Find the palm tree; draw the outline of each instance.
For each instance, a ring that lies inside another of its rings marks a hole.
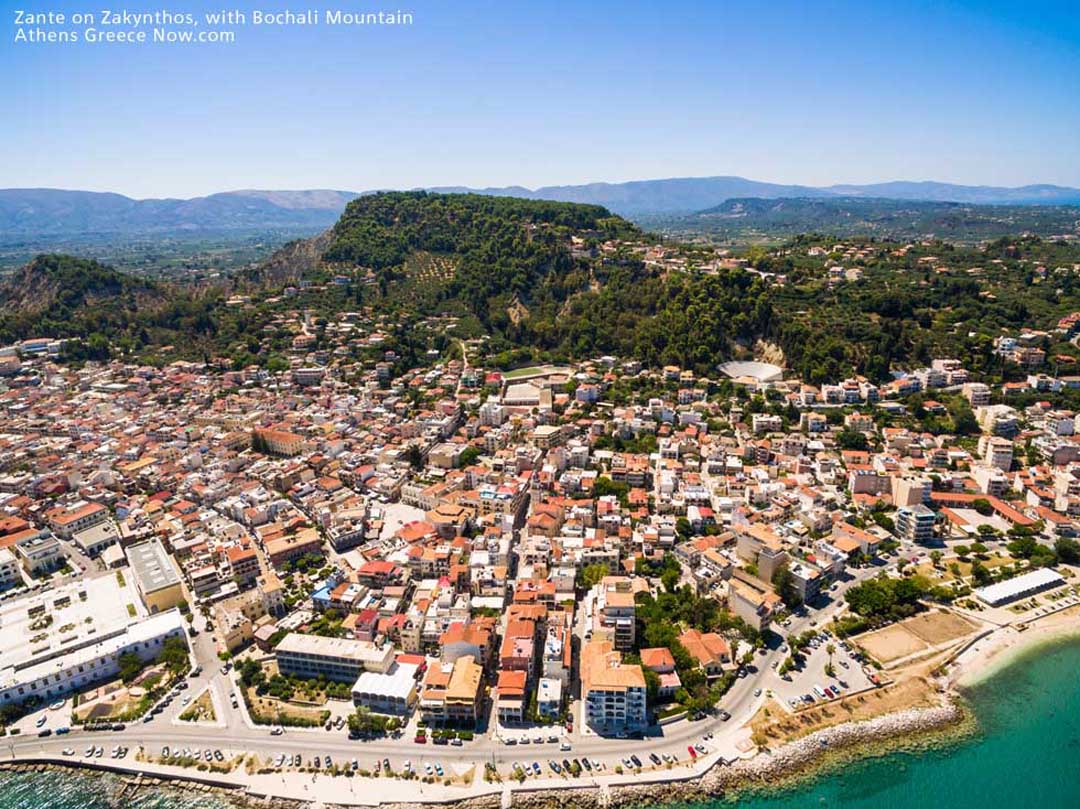
[[[827,676],[833,676],[834,669],[832,661],[833,655],[835,654],[836,648],[834,644],[828,643],[826,646],[826,650],[828,657],[828,661],[826,669]]]

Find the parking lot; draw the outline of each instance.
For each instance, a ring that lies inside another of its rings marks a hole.
[[[836,698],[836,696],[823,697],[815,691],[815,685],[821,689],[836,688],[840,690],[840,695],[869,688],[874,684],[863,670],[862,663],[853,656],[854,647],[844,649],[845,642],[830,636],[826,641],[818,640],[803,651],[804,664],[801,670],[791,670],[788,674],[789,680],[782,679],[776,670],[770,671],[763,680],[763,687],[772,691],[777,700],[790,710],[812,703],[805,698],[811,696],[814,702]],[[831,643],[835,648],[832,660],[835,676],[829,677],[825,672],[830,658],[825,648]]]

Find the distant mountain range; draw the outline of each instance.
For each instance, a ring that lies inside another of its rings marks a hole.
[[[102,234],[130,235],[137,234],[244,230],[289,227],[309,227],[313,232],[331,225],[337,220],[346,204],[359,194],[332,190],[279,191],[242,190],[189,199],[156,199],[136,200],[119,194],[47,189],[0,189],[0,236],[5,238]]]
[[[155,199],[137,200],[118,194],[48,189],[0,189],[0,240],[109,234],[120,236],[235,231],[274,228],[302,228],[314,233],[334,224],[348,202],[362,193],[331,190],[274,191],[250,190],[227,192],[189,199]],[[932,182],[893,182],[865,185],[838,185],[819,187],[765,183],[734,176],[722,176],[528,188],[517,186],[494,188],[439,187],[429,191],[470,193],[595,204],[627,217],[690,214],[720,205],[731,199],[774,198],[864,198],[963,203],[969,205],[1080,205],[1080,189],[1051,185],[1031,185],[1015,188],[958,185]]]
[[[854,196],[839,197],[734,198],[694,214],[658,214],[639,217],[639,222],[649,230],[681,238],[704,235],[737,243],[783,239],[806,233],[826,234],[842,237],[863,236],[896,239],[912,239],[933,236],[955,242],[977,242],[1009,235],[1029,233],[1041,236],[1080,235],[1080,207],[1064,205],[979,204]]]
[[[806,198],[857,197],[978,204],[1047,205],[1080,204],[1080,189],[1053,185],[1031,185],[1015,188],[958,185],[932,182],[893,182],[863,185],[837,185],[821,187],[767,183],[731,176],[703,178],[679,178],[612,183],[544,187],[533,190],[515,186],[500,188],[470,189],[462,187],[433,188],[429,190],[447,192],[471,191],[476,193],[594,204],[602,205],[623,216],[690,213],[716,206],[735,198]]]

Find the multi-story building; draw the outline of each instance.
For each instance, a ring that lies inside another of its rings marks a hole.
[[[73,534],[95,525],[108,519],[110,513],[106,507],[98,503],[88,503],[82,502],[69,507],[57,507],[46,512],[45,518],[50,528],[59,536],[65,538],[71,538]]]
[[[113,678],[119,673],[119,657],[130,652],[147,661],[157,658],[169,638],[185,639],[184,621],[178,610],[172,610],[148,617],[128,604],[135,598],[128,585],[121,585],[113,574],[93,579],[69,583],[58,588],[6,601],[0,608],[0,706],[18,703],[32,697],[44,702]]]
[[[897,507],[929,502],[932,489],[932,482],[929,478],[904,475],[892,478],[892,491],[893,503]]]
[[[647,727],[647,691],[644,673],[640,665],[627,665],[622,662],[622,657],[609,640],[594,640],[585,644],[581,654],[581,688],[584,722],[595,732],[602,735],[618,735],[642,732]]]
[[[346,638],[331,638],[290,632],[280,642],[275,650],[279,669],[282,673],[308,679],[324,676],[328,679],[339,682],[355,683],[363,671],[386,673],[394,662],[394,651],[391,645],[376,646],[373,642]]]
[[[162,612],[177,606],[184,600],[183,589],[180,576],[160,540],[155,539],[129,547],[126,552],[127,559],[134,577],[134,583],[148,611],[152,613]]]
[[[365,707],[374,712],[401,716],[407,714],[418,701],[418,686],[417,681],[419,664],[396,660],[386,672],[366,671],[360,674],[352,689],[352,697],[355,705]]]
[[[994,436],[985,435],[980,437],[979,446],[980,453],[988,465],[1007,472],[1011,469],[1013,458],[1013,442],[1005,438]]]
[[[271,454],[283,457],[293,457],[303,452],[306,444],[304,437],[297,434],[285,431],[270,429],[257,429],[254,435],[255,441],[261,443],[266,449]]]
[[[465,655],[450,663],[437,663],[429,667],[421,692],[419,706],[422,719],[430,724],[471,726],[476,723],[483,700],[482,676],[484,668],[471,656]]]
[[[56,570],[64,564],[66,558],[62,546],[55,536],[48,531],[34,533],[14,543],[15,554],[23,568],[29,575],[36,576]]]
[[[728,588],[728,604],[732,612],[759,631],[764,631],[770,624],[773,616],[781,603],[780,599],[765,582],[736,568],[733,572]]]
[[[616,650],[625,651],[633,648],[636,636],[636,612],[635,593],[638,588],[633,579],[623,576],[607,576],[595,587],[595,617],[594,624],[596,634],[605,636],[611,640]]]
[[[931,541],[934,535],[935,513],[925,505],[921,504],[901,507],[897,512],[895,524],[898,535],[908,540],[920,543],[925,543]]]
[[[19,562],[9,548],[0,548],[0,590],[4,590],[23,582],[19,570]]]
[[[254,549],[237,546],[232,546],[226,552],[226,556],[232,578],[239,587],[247,587],[255,583],[261,572],[257,553]]]
[[[970,382],[962,386],[963,395],[964,395],[972,407],[979,407],[991,404],[991,390],[989,386],[984,383],[978,382]]]

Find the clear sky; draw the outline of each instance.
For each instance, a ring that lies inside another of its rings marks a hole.
[[[313,9],[409,10],[415,18],[411,27],[235,28],[237,41],[229,45],[15,44],[15,10],[96,11],[111,4],[104,0],[1,1],[0,96],[0,187],[54,187],[117,191],[134,196],[188,196],[239,188],[333,188],[350,190],[441,185],[537,185],[730,174],[768,181],[818,184],[906,179],[1004,185],[1046,182],[1080,186],[1080,15],[1076,2],[852,2],[764,0],[578,0],[390,0],[402,4],[379,6],[379,0],[310,0]],[[127,9],[202,13],[223,8],[200,0],[171,0],[165,5],[129,0]],[[284,10],[280,0],[233,7]]]

